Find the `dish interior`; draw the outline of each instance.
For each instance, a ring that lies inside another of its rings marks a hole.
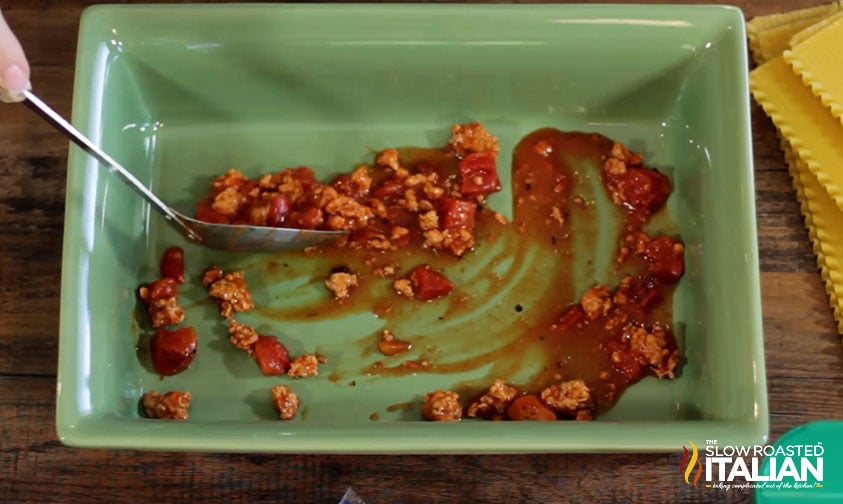
[[[519,138],[541,127],[602,133],[644,154],[645,162],[669,175],[674,187],[667,214],[653,229],[678,234],[686,245],[686,273],[675,293],[673,326],[684,355],[679,377],[672,381],[647,378],[629,389],[612,410],[593,423],[560,422],[551,426],[468,422],[440,427],[420,421],[420,400],[426,391],[474,380],[492,381],[491,365],[451,374],[420,373],[398,377],[369,377],[360,369],[379,359],[374,336],[385,324],[367,311],[344,317],[286,321],[271,312],[328,292],[317,281],[326,265],[308,259],[210,251],[188,243],[142,200],[78,150],[71,153],[68,183],[60,365],[59,432],[65,441],[78,444],[259,450],[391,451],[624,449],[675,450],[685,441],[712,438],[739,443],[759,442],[767,433],[761,333],[742,18],[736,9],[699,7],[511,6],[337,6],[149,7],[90,8],[82,18],[73,121],[174,207],[189,214],[213,177],[235,166],[250,176],[306,164],[323,180],[371,160],[384,147],[445,145],[451,124],[478,120],[500,139],[502,191],[489,199],[490,207],[511,218],[510,156]],[[242,319],[282,339],[293,354],[317,350],[329,357],[319,376],[291,382],[304,404],[296,422],[279,423],[268,388],[291,379],[261,376],[253,360],[228,342],[225,328],[201,284],[201,271],[214,263],[226,269],[244,269],[257,305],[268,309]],[[187,372],[161,380],[146,363],[143,323],[135,292],[138,284],[155,279],[161,252],[170,245],[184,246],[188,278],[179,298],[199,336],[198,356]],[[194,395],[189,424],[144,420],[137,405],[142,392],[150,390],[188,390]],[[483,258],[494,252],[490,247],[466,258],[454,281],[482,278]],[[580,253],[605,265],[614,247],[602,222],[596,249]],[[436,327],[436,303],[422,307],[412,331],[417,335]],[[581,268],[573,280],[581,291],[605,278],[605,270]],[[470,316],[514,318],[513,307],[490,305]],[[448,329],[456,339],[471,323],[458,320]],[[512,382],[534,372],[527,361]],[[544,441],[529,440],[544,428]]]

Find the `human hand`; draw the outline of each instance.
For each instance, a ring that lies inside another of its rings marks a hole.
[[[0,100],[8,103],[23,101],[22,91],[30,89],[30,69],[27,59],[19,42],[11,30],[0,11]]]

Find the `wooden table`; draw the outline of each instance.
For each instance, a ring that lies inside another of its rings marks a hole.
[[[207,454],[88,450],[64,447],[57,439],[54,426],[60,271],[67,141],[23,106],[0,106],[0,502],[315,502],[336,503],[349,485],[369,502],[594,502],[746,501],[748,494],[697,489],[681,484],[678,472],[679,454],[451,456],[340,456]],[[752,106],[761,272],[772,441],[799,423],[843,415],[843,351],[773,127],[757,106]],[[87,0],[3,0],[5,15],[28,51],[36,90],[62,113],[69,116],[78,18]],[[738,0],[747,17],[820,4],[826,0]]]

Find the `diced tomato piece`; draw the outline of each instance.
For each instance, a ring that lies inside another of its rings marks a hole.
[[[162,328],[157,329],[151,341],[151,354],[154,368],[160,375],[173,375],[181,372],[188,368],[194,359],[197,349],[197,337],[194,328],[188,326],[178,328],[172,331]]]
[[[330,185],[339,192],[348,196],[355,197],[357,192],[355,190],[356,186],[350,176],[345,174],[336,176],[331,182]]]
[[[319,185],[319,181],[317,180],[313,171],[310,167],[304,166],[291,168],[287,169],[293,178],[300,182],[305,193],[311,192],[315,187]]]
[[[174,246],[166,249],[162,256],[160,263],[160,273],[161,277],[174,279],[173,280],[180,284],[184,282],[184,253],[182,248]]]
[[[169,277],[165,277],[154,281],[148,285],[149,295],[149,302],[154,300],[175,297],[178,293],[178,285],[175,279]]]
[[[400,181],[393,178],[390,178],[383,181],[372,190],[371,195],[374,198],[380,199],[385,201],[402,193],[404,189],[404,184]]]
[[[231,223],[231,219],[225,215],[215,211],[211,205],[213,199],[209,197],[205,197],[197,204],[196,218],[201,221],[212,223],[227,224]]]
[[[289,213],[286,219],[286,223],[289,227],[301,229],[316,229],[322,226],[324,221],[324,218],[322,210],[313,206],[309,206],[303,208],[294,210]]]
[[[621,284],[618,291],[631,299],[634,305],[639,307],[642,313],[663,299],[658,285],[658,281],[653,275],[644,274],[633,278],[631,282]],[[625,312],[631,313],[632,307],[627,305]]]
[[[259,336],[252,349],[253,355],[259,366],[261,371],[265,375],[278,375],[286,373],[290,365],[290,357],[287,348],[274,336]]]
[[[521,421],[553,421],[557,420],[556,414],[549,408],[535,395],[524,395],[514,400],[509,406],[506,411],[507,416],[510,420]]]
[[[556,329],[561,332],[566,332],[580,326],[588,321],[588,317],[580,304],[572,304],[562,314],[556,324]]]
[[[430,300],[442,297],[451,292],[455,286],[450,280],[441,273],[434,270],[427,265],[422,265],[413,269],[409,276],[416,298],[423,300]]]
[[[266,225],[271,226],[278,227],[282,226],[290,210],[290,199],[284,194],[279,193],[274,195],[270,199],[266,216]]]
[[[671,189],[669,180],[667,176],[653,169],[641,168],[628,168],[623,176],[622,188],[625,204],[632,209],[649,215],[662,207],[669,197]]]
[[[606,343],[608,355],[612,356],[611,364],[613,368],[626,378],[631,383],[633,383],[641,378],[648,366],[647,362],[642,362],[639,357],[635,355],[628,345],[618,341],[610,341]]]
[[[488,153],[476,152],[466,156],[459,162],[459,169],[461,177],[461,181],[460,192],[464,195],[485,195],[500,190],[501,186],[496,167],[496,161],[494,157]]]
[[[656,277],[663,281],[670,283],[676,282],[684,274],[684,246],[676,240],[667,236],[663,236],[650,240],[647,244],[644,253],[644,258],[649,264],[649,272]]]
[[[463,229],[472,230],[474,226],[477,204],[473,202],[451,197],[444,197],[439,200],[439,213],[440,227],[443,229]]]
[[[416,224],[418,218],[417,214],[402,207],[395,205],[391,205],[386,208],[385,221],[394,226],[399,226],[411,228]]]

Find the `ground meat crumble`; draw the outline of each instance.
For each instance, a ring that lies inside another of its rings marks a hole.
[[[230,335],[230,340],[233,345],[244,350],[251,351],[252,347],[258,339],[259,335],[253,327],[239,322],[232,318],[231,317],[228,321],[229,326],[228,331]]]
[[[228,319],[236,312],[243,312],[252,310],[255,306],[250,292],[245,281],[243,271],[237,271],[230,273],[224,273],[218,266],[212,266],[206,270],[203,276],[203,283],[207,288],[211,297],[215,298],[218,304],[220,313],[224,318]]]
[[[313,354],[303,354],[298,356],[290,363],[290,367],[287,373],[289,377],[297,378],[315,375],[318,375],[318,368],[319,358]]]
[[[146,308],[153,328],[159,328],[183,322],[185,315],[183,308],[178,303],[178,285],[175,279],[169,278],[161,278],[149,284],[140,286],[138,290],[138,294]]]
[[[392,283],[396,293],[400,295],[405,297],[412,298],[414,295],[412,284],[410,280],[405,278],[397,279]]]
[[[594,407],[594,403],[592,392],[582,379],[577,379],[563,382],[559,384],[553,385],[543,390],[540,395],[543,402],[555,410],[558,414],[574,418],[578,420],[590,420],[592,417],[592,411]]]
[[[612,306],[611,292],[605,285],[598,285],[585,292],[581,298],[580,303],[587,316],[591,319],[596,319],[597,317],[607,315]]]
[[[425,394],[422,410],[422,413],[425,419],[433,421],[455,421],[460,420],[462,413],[462,408],[459,402],[459,395],[455,392],[444,390],[436,390]]]
[[[331,274],[325,282],[326,287],[333,292],[335,299],[344,299],[348,297],[352,288],[358,285],[358,276],[355,274],[344,272],[336,272]]]
[[[287,421],[292,420],[296,416],[298,408],[300,404],[300,397],[286,385],[274,385],[271,390],[275,408],[279,413],[280,418]]]
[[[188,420],[191,400],[191,393],[182,391],[169,391],[162,395],[156,391],[150,391],[143,394],[142,399],[142,405],[146,413],[149,418],[183,420]]]
[[[621,363],[631,358],[641,364],[648,366],[658,378],[675,378],[675,370],[681,357],[678,349],[669,350],[668,346],[666,330],[661,324],[654,324],[648,329],[642,325],[636,324],[627,324],[622,331],[622,341],[628,345],[629,354],[624,355],[623,351],[617,350],[611,356],[612,362],[616,364]]]
[[[499,149],[498,141],[482,124],[475,122],[465,124],[456,124],[452,126],[452,134],[448,144],[459,154],[466,154],[476,152],[487,153],[497,157]]]
[[[507,384],[501,379],[496,379],[485,394],[469,406],[467,413],[467,417],[482,417],[492,419],[502,419],[509,404],[517,395],[517,390],[513,387]]]

